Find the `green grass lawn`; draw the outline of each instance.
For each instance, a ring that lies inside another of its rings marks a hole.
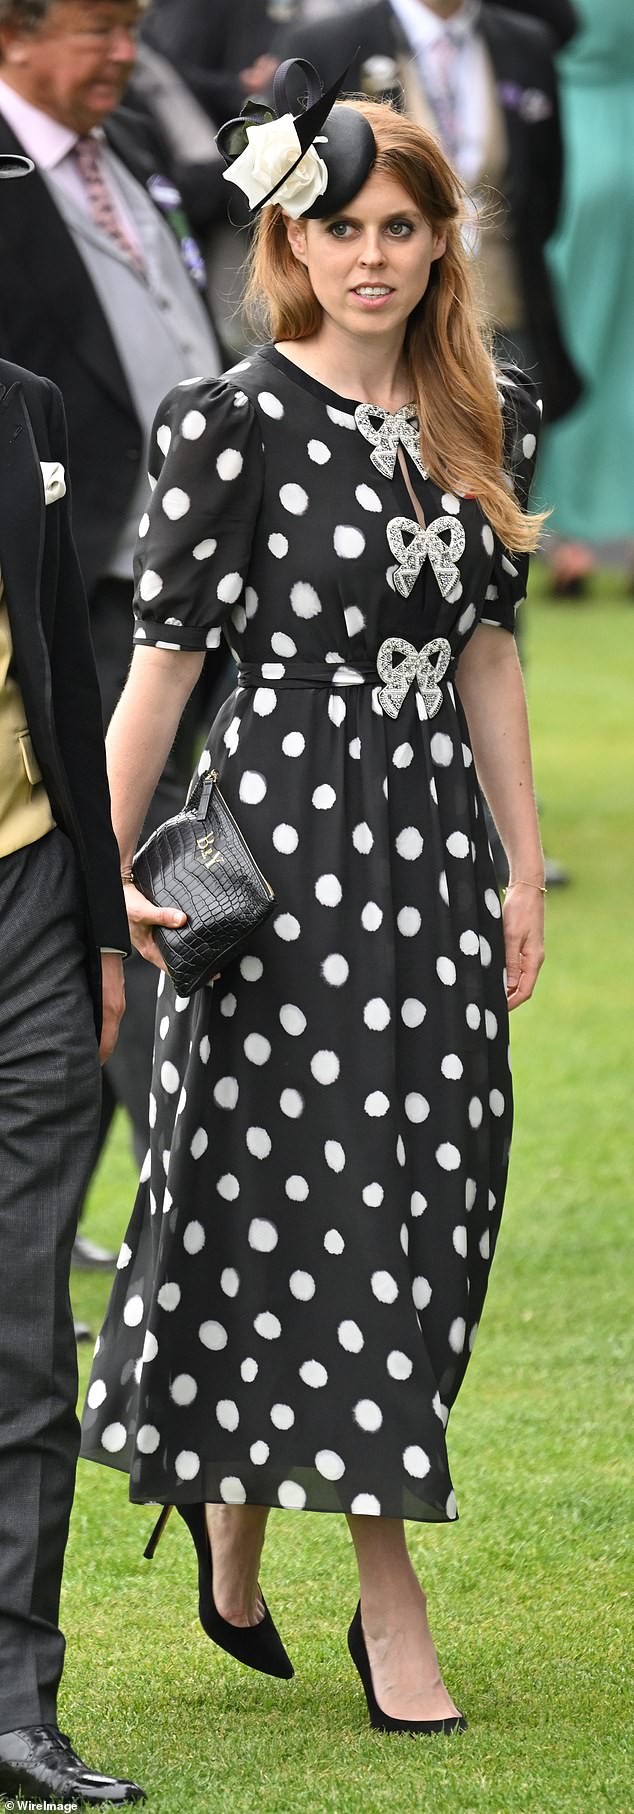
[[[152,1565],[141,1557],[153,1510],[128,1506],[126,1477],[81,1463],[62,1607],[69,1646],[60,1717],[81,1751],[105,1768],[131,1773],[147,1787],[150,1814],[415,1814],[630,1814],[634,1804],[631,1685],[625,1672],[631,1466],[628,1474],[628,1340],[631,1316],[632,1033],[634,1006],[631,923],[634,792],[634,607],[608,579],[591,603],[551,606],[537,572],[527,613],[527,675],[545,848],[569,867],[574,885],[547,898],[547,960],[534,1002],[513,1016],[516,1131],[507,1205],[483,1325],[450,1427],[449,1446],[460,1511],[458,1525],[409,1527],[446,1681],[470,1723],[463,1738],[419,1741],[370,1735],[359,1682],[346,1655],[345,1632],[357,1599],[351,1547],[343,1520],[304,1513],[271,1514],[263,1585],[298,1672],[290,1685],[242,1671],[206,1640],[196,1620],[193,1550],[174,1520]],[[87,1228],[97,1238],[115,1244],[124,1231],[136,1185],[123,1127],[118,1126],[93,1190]],[[79,1274],[74,1281],[75,1310],[98,1328],[108,1280]]]

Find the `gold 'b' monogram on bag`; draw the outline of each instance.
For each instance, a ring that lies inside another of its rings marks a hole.
[[[215,863],[224,863],[224,858],[221,853],[214,849],[215,838],[213,831],[196,840],[197,846],[200,851],[203,863],[207,869],[211,869]]]

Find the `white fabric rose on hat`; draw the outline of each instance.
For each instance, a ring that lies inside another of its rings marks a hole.
[[[63,464],[58,461],[40,461],[44,489],[45,505],[59,500],[65,496],[66,492],[65,473]]]
[[[246,127],[248,146],[223,174],[226,180],[236,184],[243,192],[251,209],[262,203],[279,182],[279,187],[271,200],[283,207],[291,218],[298,219],[326,191],[328,176],[326,165],[312,145],[303,155],[293,118],[290,113],[272,122]],[[287,171],[292,172],[282,181]],[[297,168],[291,169],[298,159]]]

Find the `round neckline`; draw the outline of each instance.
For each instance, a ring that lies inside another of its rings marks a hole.
[[[389,420],[395,417],[404,409],[414,407],[413,400],[394,411],[383,411],[382,406],[366,400],[350,398],[342,395],[321,382],[285,356],[273,343],[268,343],[259,349],[261,355],[279,368],[290,380],[295,382],[320,400],[353,415],[358,407],[384,413]]]

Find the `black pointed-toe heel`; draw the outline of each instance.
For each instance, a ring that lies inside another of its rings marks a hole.
[[[263,1618],[255,1627],[238,1627],[223,1618],[217,1610],[213,1596],[213,1566],[204,1504],[164,1506],[144,1552],[146,1559],[152,1559],[172,1509],[176,1509],[187,1525],[197,1553],[199,1588],[199,1618],[206,1635],[221,1648],[247,1667],[278,1678],[289,1679],[294,1676],[294,1669],[266,1605]]]
[[[348,1645],[351,1656],[360,1676],[366,1698],[371,1727],[376,1730],[386,1732],[402,1732],[414,1735],[449,1734],[467,1729],[467,1722],[462,1714],[432,1720],[412,1721],[393,1718],[384,1712],[377,1702],[372,1681],[370,1664],[362,1626],[361,1609],[359,1602],[348,1632]]]

